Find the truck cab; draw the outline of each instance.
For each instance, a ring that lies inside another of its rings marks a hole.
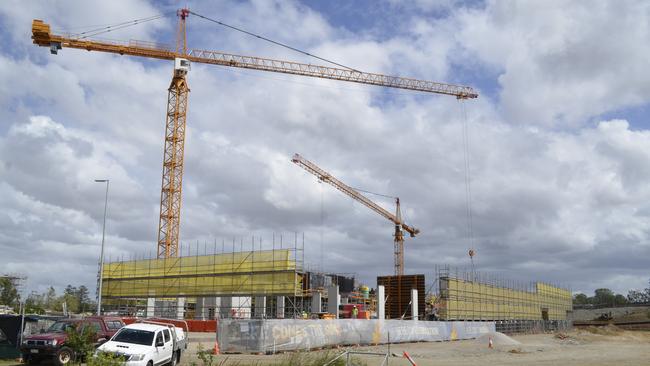
[[[96,347],[110,339],[124,324],[120,318],[116,317],[101,317],[95,316],[81,319],[64,319],[57,321],[44,332],[24,337],[21,344],[21,351],[23,360],[28,363],[33,364],[43,360],[52,360],[59,366],[65,365],[73,361],[76,357],[73,350],[66,344],[68,337],[68,330],[73,329],[82,332],[89,327],[94,332],[94,341]]]
[[[151,366],[168,365],[175,366],[180,359],[182,351],[186,348],[186,344],[185,335],[182,329],[176,327],[171,324],[155,323],[135,323],[124,327],[109,340],[98,348],[97,353],[103,352],[112,354],[121,357],[127,366]]]

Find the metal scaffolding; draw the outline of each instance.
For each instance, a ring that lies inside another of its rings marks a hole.
[[[438,318],[444,320],[527,320],[558,321],[567,320],[567,314],[572,310],[572,298],[570,289],[541,282],[520,282],[497,277],[491,274],[452,270],[449,266],[436,267],[436,276],[433,294],[433,306]]]
[[[157,258],[150,253],[148,257],[111,260],[104,265],[102,294],[106,311],[135,316],[161,316],[179,318],[213,319],[219,317],[238,317],[242,318],[259,317],[298,317],[302,311],[301,305],[304,255],[304,234],[300,243],[297,233],[292,235],[289,244],[281,234],[265,245],[260,237],[253,237],[245,243],[243,239],[211,244],[180,245],[178,258]]]

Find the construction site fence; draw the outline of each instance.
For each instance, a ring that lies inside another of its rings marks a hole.
[[[500,321],[495,321],[496,331],[508,334],[533,334],[551,332],[565,332],[570,331],[573,327],[572,321],[568,320],[498,320]]]
[[[350,345],[365,345],[425,341],[445,341],[475,338],[483,334],[495,331],[495,322],[490,322],[442,321],[386,320],[335,319],[331,320],[270,319],[221,319],[216,336],[222,352],[245,353],[274,353],[280,351],[291,351]]]

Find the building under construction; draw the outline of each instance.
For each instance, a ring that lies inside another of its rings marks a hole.
[[[207,243],[200,249],[198,245],[193,249],[179,250],[179,257],[167,258],[134,258],[111,260],[104,265],[102,293],[104,311],[115,312],[122,315],[204,319],[227,318],[294,318],[303,317],[305,313],[325,313],[328,308],[327,300],[332,288],[336,287],[336,300],[342,295],[344,300],[354,298],[355,278],[349,275],[323,273],[304,270],[304,237],[300,243],[296,233],[288,244],[280,235],[276,243],[275,237],[269,248],[263,248],[262,243],[253,238],[249,244],[249,250],[244,249],[244,242],[233,243],[228,250],[224,244],[208,249]]]
[[[448,266],[437,269],[437,288],[431,299],[438,319],[449,320],[543,320],[547,321],[566,320],[568,315],[572,310],[572,298],[571,291],[558,285],[553,285],[541,282],[524,282],[501,278],[490,274],[452,270]]]

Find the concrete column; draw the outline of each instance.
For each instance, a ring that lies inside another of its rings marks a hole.
[[[316,292],[312,294],[311,312],[314,313],[321,313],[322,311],[322,295],[320,292]]]
[[[232,305],[232,297],[226,296],[220,298],[220,316],[223,318],[232,318],[232,311],[231,313]]]
[[[185,308],[184,310],[186,299],[184,298],[178,298],[176,302],[176,319],[184,319],[185,312]]]
[[[156,301],[155,298],[148,298],[147,301],[147,306],[146,308],[145,317],[150,318],[148,317],[153,317],[156,315],[154,314]]]
[[[418,312],[418,290],[416,289],[411,289],[411,310],[412,318],[413,320],[417,320],[419,319]]]
[[[338,320],[339,314],[339,306],[340,302],[339,291],[339,287],[335,285],[334,285],[328,288],[328,313],[333,314]]]
[[[206,306],[207,299],[203,297],[198,297],[196,298],[195,311],[195,319],[200,320],[205,320],[207,311]]]
[[[266,313],[266,297],[264,296],[256,296],[255,298],[254,317],[257,318],[265,318],[266,316],[265,311]]]
[[[213,299],[214,303],[214,314],[212,318],[213,319],[215,319],[220,318],[221,314],[220,315],[221,301],[221,297],[216,297]]]
[[[377,291],[377,318],[382,320],[385,319],[385,288],[383,285],[379,285]]]
[[[284,317],[285,311],[285,297],[283,296],[277,296],[276,301],[276,318],[281,319],[285,318]]]

